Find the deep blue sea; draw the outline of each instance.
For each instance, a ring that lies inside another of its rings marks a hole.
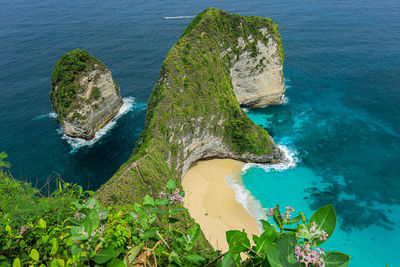
[[[190,21],[190,17],[211,6],[239,14],[269,17],[279,24],[285,50],[284,70],[287,90],[285,103],[260,109],[248,110],[247,114],[258,124],[262,125],[288,154],[287,162],[272,168],[249,164],[243,174],[243,194],[237,197],[255,214],[278,203],[303,211],[309,216],[320,206],[332,203],[336,209],[339,224],[335,233],[325,246],[326,250],[341,250],[353,256],[350,266],[398,266],[400,225],[400,2],[391,0],[323,1],[311,0],[227,1],[182,1],[174,0],[152,1],[14,1],[1,1],[0,18],[0,150],[8,152],[14,176],[40,186],[59,175],[68,181],[78,183],[93,190],[107,180],[129,156],[144,125],[145,107],[165,56]],[[85,49],[109,66],[120,86],[125,102],[123,113],[95,141],[89,143],[66,138],[52,112],[49,98],[51,73],[56,62],[64,53],[76,48]]]

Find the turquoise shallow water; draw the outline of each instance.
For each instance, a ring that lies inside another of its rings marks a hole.
[[[243,177],[244,185],[265,209],[281,202],[308,213],[327,203],[334,203],[341,227],[327,244],[327,248],[345,251],[353,256],[352,266],[397,266],[397,258],[400,217],[400,60],[400,2],[391,0],[375,1],[370,0],[330,1],[305,0],[283,1],[204,1],[157,0],[143,1],[70,1],[64,3],[51,1],[2,1],[0,30],[0,149],[8,152],[14,176],[42,186],[46,179],[60,174],[67,181],[79,183],[87,188],[96,189],[109,178],[129,156],[144,125],[145,107],[165,56],[195,14],[210,6],[245,15],[270,17],[279,24],[285,50],[284,72],[287,79],[287,103],[248,111],[249,116],[257,123],[266,128],[277,143],[285,146],[297,157],[293,168],[279,171],[252,166]],[[49,98],[51,71],[57,59],[73,48],[86,49],[109,66],[115,79],[121,86],[122,94],[126,102],[125,111],[109,130],[93,144],[64,138],[57,121],[52,114]]]
[[[246,110],[249,117],[272,133],[277,144],[283,148],[288,158],[281,164],[270,167],[256,164],[249,164],[244,167],[243,180],[244,187],[240,191],[248,193],[257,200],[244,203],[256,217],[262,217],[265,213],[265,208],[275,207],[279,202],[282,206],[292,206],[310,216],[317,208],[329,203],[333,204],[338,216],[338,226],[331,239],[324,244],[326,250],[342,250],[352,256],[352,266],[382,266],[386,264],[397,267],[397,257],[395,253],[400,232],[400,216],[398,175],[399,167],[396,163],[399,158],[399,134],[367,113],[345,104],[340,98],[330,98],[329,104],[316,101],[297,103],[296,94],[299,94],[294,81],[287,80],[288,89],[285,104],[254,110]]]

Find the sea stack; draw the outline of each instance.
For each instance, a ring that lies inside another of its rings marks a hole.
[[[59,116],[59,120],[67,135],[73,137],[77,137],[88,140],[92,139],[97,131],[118,114],[119,110],[123,103],[120,91],[120,86],[115,82],[109,69],[104,63],[96,59],[85,50],[75,49],[62,56],[55,65],[51,78],[52,86],[50,97],[53,104],[53,109]]]

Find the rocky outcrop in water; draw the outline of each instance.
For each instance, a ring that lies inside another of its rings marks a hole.
[[[119,110],[123,103],[119,85],[113,80],[111,72],[102,62],[96,59],[87,52],[76,49],[63,56],[57,63],[53,71],[52,80],[52,90],[50,96],[53,103],[53,108],[59,115],[60,122],[66,134],[73,137],[77,137],[89,140],[93,138],[97,130],[104,126],[107,122],[117,115]]]

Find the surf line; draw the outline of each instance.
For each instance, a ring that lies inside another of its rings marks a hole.
[[[127,97],[123,99],[123,104],[120,109],[117,115],[111,120],[103,127],[95,133],[95,137],[93,139],[89,140],[78,138],[71,137],[66,135],[62,127],[61,127],[56,131],[63,136],[61,138],[71,145],[72,149],[70,152],[71,154],[77,152],[80,148],[93,145],[96,143],[112,129],[115,127],[119,118],[136,108],[141,109],[139,110],[145,109],[145,105],[137,104],[135,102],[135,97]]]

